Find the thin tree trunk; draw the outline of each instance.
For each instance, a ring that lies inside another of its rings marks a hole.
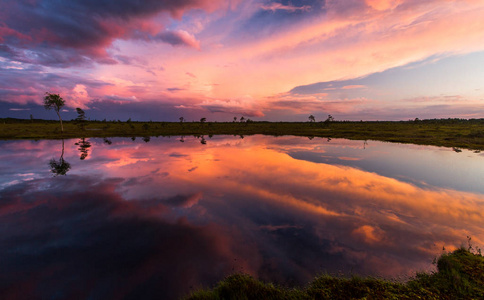
[[[62,139],[62,150],[60,159],[63,161],[64,149],[64,139]]]
[[[61,117],[59,111],[56,111],[58,115],[60,122],[61,128],[61,132],[63,132],[63,125]]]

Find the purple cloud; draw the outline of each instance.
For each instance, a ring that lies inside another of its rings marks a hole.
[[[159,34],[154,37],[155,40],[159,40],[172,45],[173,46],[185,46],[193,48],[200,50],[200,42],[191,34],[183,30],[178,30],[174,31],[165,31]]]
[[[7,0],[0,3],[0,20],[0,56],[16,61],[60,67],[65,67],[95,62],[106,64],[113,64],[117,61],[112,59],[106,49],[110,46],[115,39],[126,39],[144,37],[155,39],[174,45],[182,45],[199,48],[199,42],[186,31],[165,31],[157,35],[152,35],[157,27],[149,19],[163,12],[169,13],[172,17],[179,18],[186,10],[197,9],[213,10],[221,5],[222,1],[189,0],[177,1],[161,0],[137,1],[133,0],[111,1],[107,0],[95,1],[90,0],[86,1],[78,0],[61,2],[49,0],[30,1],[24,0],[15,1]]]

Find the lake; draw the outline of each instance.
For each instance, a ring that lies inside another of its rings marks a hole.
[[[419,271],[433,271],[432,260],[443,252],[466,244],[469,235],[474,245],[483,246],[484,239],[484,154],[458,149],[388,143],[284,136],[284,137],[255,136],[170,137],[17,141],[0,141],[0,293],[4,299],[176,299],[203,285],[210,287],[225,276],[237,272],[249,273],[258,278],[289,286],[304,285],[318,274],[369,275],[405,279]]]

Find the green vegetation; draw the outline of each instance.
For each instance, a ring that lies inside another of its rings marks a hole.
[[[44,107],[47,111],[48,110],[54,109],[59,118],[60,123],[61,127],[61,131],[64,131],[63,126],[62,119],[60,115],[60,111],[63,106],[65,105],[65,101],[59,94],[55,94],[47,92],[44,98]]]
[[[64,122],[64,133],[60,130],[54,121],[36,120],[0,119],[0,139],[25,139],[99,137],[132,137],[167,136],[236,135],[241,136],[259,134],[278,136],[287,135],[332,138],[342,138],[360,140],[372,140],[442,146],[460,148],[479,150],[484,150],[484,119],[465,120],[461,119],[445,119],[423,120],[391,122],[387,121],[375,122],[358,122],[336,121],[329,118],[323,122],[261,122],[257,122],[241,118],[239,122],[206,122],[204,117],[198,122],[186,122],[185,118],[180,118],[180,122],[135,122],[130,120],[126,122],[116,121],[84,121],[82,128],[76,120]]]
[[[248,275],[238,274],[230,276],[220,282],[211,290],[205,289],[194,292],[185,299],[189,300],[228,299],[316,299],[484,299],[484,258],[480,253],[472,253],[470,246],[468,249],[462,248],[443,255],[437,260],[437,271],[431,274],[420,273],[406,283],[397,282],[374,278],[368,278],[354,277],[349,279],[334,277],[327,275],[320,276],[303,288],[294,288],[290,289],[259,281]]]

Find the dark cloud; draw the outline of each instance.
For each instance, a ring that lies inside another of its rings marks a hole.
[[[258,37],[267,35],[286,30],[287,26],[293,26],[297,22],[306,21],[310,18],[325,13],[325,0],[298,0],[292,1],[288,0],[274,1],[268,0],[270,1],[262,1],[258,10],[252,17],[244,21],[233,35],[238,37],[243,36],[248,37]]]
[[[289,93],[298,94],[307,94],[322,93],[326,92],[326,93],[330,92],[360,88],[364,88],[364,84],[369,81],[367,80],[359,78],[358,79],[335,81],[320,82],[312,84],[300,86],[293,88]]]
[[[94,98],[88,105],[89,109],[85,110],[87,116],[92,120],[126,120],[130,118],[134,121],[164,121],[179,122],[179,118],[183,116],[186,121],[198,121],[202,117],[208,117],[212,120],[223,121],[230,121],[234,118],[233,111],[229,109],[213,111],[209,109],[202,109],[195,107],[186,108],[178,106],[177,99],[164,98],[165,102],[157,100],[144,99],[140,102],[136,98],[111,95],[100,98]],[[22,105],[5,101],[0,101],[0,108],[5,108],[0,111],[0,118],[9,117],[29,118],[29,114],[13,114],[8,110],[11,108],[30,108],[34,112],[34,117],[49,119],[55,119],[57,116],[51,112],[46,111],[40,104],[28,103]],[[70,120],[77,116],[74,110],[65,113],[65,119]],[[28,99],[41,99],[43,94],[34,93]],[[246,110],[240,112],[245,116],[251,116],[256,115]],[[5,97],[14,98],[10,91],[6,90],[4,94]],[[0,88],[0,98],[2,94],[2,90]],[[207,113],[214,113],[208,116]]]
[[[347,0],[343,1],[337,0],[328,0],[325,5],[328,10],[337,15],[344,18],[351,18],[355,16],[359,16],[364,15],[369,8],[365,0]]]
[[[201,107],[212,113],[218,113],[233,114],[242,115],[248,117],[260,117],[264,116],[264,113],[259,109],[255,109],[233,106],[228,106],[213,104],[204,104],[206,105],[201,105]]]
[[[5,0],[0,5],[2,23],[0,25],[0,43],[4,43],[0,49],[0,54],[9,59],[23,62],[60,67],[67,67],[73,65],[87,64],[93,61],[110,64],[117,63],[110,56],[106,49],[110,46],[115,39],[126,39],[140,37],[150,37],[153,29],[149,22],[150,18],[162,12],[166,12],[175,17],[180,17],[184,11],[195,8],[213,9],[220,5],[221,1],[190,0],[176,1],[138,1],[134,0],[112,1],[108,0],[94,1],[75,0],[71,1],[42,0],[36,1],[21,0],[17,1]],[[175,45],[196,46],[196,41],[190,34],[179,31],[170,32],[166,31],[152,38]]]
[[[130,101],[116,101],[108,99],[101,99],[91,105],[87,114],[91,116],[91,119],[96,119],[100,120],[104,119],[111,120],[126,120],[130,118],[137,121],[147,121],[151,120],[156,121],[179,121],[178,118],[182,116],[187,120],[196,120],[200,119],[200,112],[182,109],[174,107],[176,103],[163,102],[146,100],[142,102]]]
[[[0,44],[0,56],[4,57],[8,57],[13,60],[18,60],[20,57],[15,50],[10,47],[9,46],[4,44]]]
[[[170,206],[190,207],[197,203],[202,197],[204,195],[201,193],[195,193],[197,194],[189,195],[177,195],[173,197],[166,199],[163,200],[163,203]]]
[[[197,49],[199,50],[200,48],[200,42],[192,35],[185,31],[179,30],[177,31],[165,31],[160,33],[153,38],[156,40],[160,40],[173,46],[185,46]]]
[[[100,88],[106,86],[110,86],[113,84],[98,80],[94,80],[74,75],[66,74],[47,73],[41,68],[34,68],[18,69],[7,69],[9,70],[1,69],[0,72],[0,78],[3,84],[0,85],[0,88],[4,88],[9,90],[18,92],[20,94],[32,95],[40,91],[46,91],[52,89],[63,89],[63,88],[71,90],[78,84],[85,85],[94,88]],[[30,90],[36,91],[31,93]]]
[[[177,153],[172,153],[168,156],[177,158],[186,157],[190,157],[186,154],[179,153],[175,152]]]
[[[183,88],[167,88],[167,91],[172,92],[176,92],[186,90]]]

